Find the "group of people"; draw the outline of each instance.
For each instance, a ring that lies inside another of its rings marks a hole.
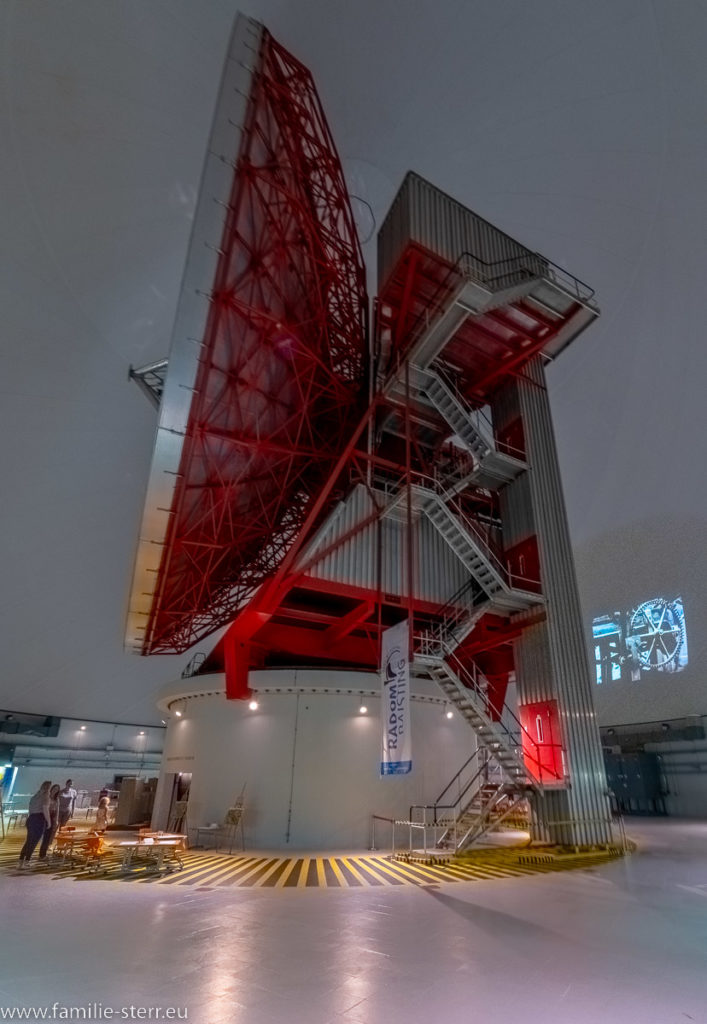
[[[49,780],[44,782],[30,800],[26,822],[27,837],[19,856],[19,869],[28,867],[32,856],[37,846],[41,842],[38,858],[41,862],[46,859],[49,848],[57,831],[67,825],[73,815],[78,792],[73,787],[72,780],[68,778],[63,789]],[[109,797],[106,789],[100,792],[95,829],[101,831],[106,830],[109,804]]]

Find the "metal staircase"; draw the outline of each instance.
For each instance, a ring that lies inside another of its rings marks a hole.
[[[504,611],[518,611],[543,602],[540,594],[529,591],[521,590],[511,585],[506,567],[501,560],[490,548],[483,532],[471,517],[466,515],[457,501],[444,499],[449,497],[436,488],[413,485],[412,490],[416,506],[424,512],[452,549],[470,574],[479,584],[497,609]]]
[[[494,489],[513,480],[528,467],[520,457],[520,452],[513,455],[499,451],[489,425],[485,423],[481,414],[471,409],[464,399],[439,371],[427,369],[417,371],[423,393],[430,401],[450,427],[474,456],[476,465],[470,480],[483,487]]]
[[[426,646],[427,638],[421,638],[420,648],[415,653],[415,662],[424,666],[427,673],[439,686],[448,700],[460,713],[474,730],[480,741],[487,749],[504,774],[507,780],[533,787],[535,783],[526,766],[518,739],[502,721],[494,721],[488,702],[484,677],[479,673],[473,676],[461,664],[451,651],[446,650],[443,657],[437,653],[431,654]],[[446,657],[456,662],[455,669],[450,665]]]
[[[451,849],[456,852],[466,848],[476,842],[489,832],[497,828],[514,815],[527,818],[527,806],[528,790],[521,786],[504,782],[484,782],[478,786],[471,799],[448,824],[446,829],[435,843],[438,849]]]
[[[543,768],[540,748],[508,709],[495,709],[489,705],[487,681],[479,671],[466,668],[448,645],[425,634],[419,634],[414,637],[415,653],[414,667],[420,673],[424,673],[436,682],[449,702],[456,708],[474,731],[487,760],[463,787],[454,804],[443,802],[457,775],[430,808],[435,829],[444,826],[444,832],[437,841],[438,847],[459,850],[476,841],[518,810],[531,794],[538,793],[547,786],[563,785],[565,781]]]

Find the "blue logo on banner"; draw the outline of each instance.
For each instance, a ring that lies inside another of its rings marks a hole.
[[[412,763],[410,759],[409,761],[389,762],[390,763],[381,762],[381,775],[389,775],[406,774],[411,771]]]

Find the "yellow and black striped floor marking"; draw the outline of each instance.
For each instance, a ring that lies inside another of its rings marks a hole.
[[[211,851],[191,850],[182,855],[183,868],[159,876],[142,867],[122,875],[117,859],[92,874],[75,865],[47,861],[47,865],[35,866],[32,872],[57,878],[105,879],[171,886],[190,886],[205,890],[231,886],[282,889],[324,888],[329,889],[345,889],[399,886],[434,886],[443,883],[510,878],[592,867],[607,860],[607,854],[589,854],[567,858],[529,855],[529,851],[517,849],[477,851],[471,857],[434,864],[390,859],[384,855],[358,854],[327,856],[231,855]],[[23,836],[19,834],[0,842],[0,871],[4,874],[18,874],[17,859]]]

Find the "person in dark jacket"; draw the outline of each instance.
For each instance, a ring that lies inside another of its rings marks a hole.
[[[30,801],[26,823],[27,837],[19,856],[19,865],[21,869],[29,866],[31,857],[37,845],[42,838],[46,827],[50,826],[51,820],[49,806],[49,795],[52,784],[50,780],[43,782],[39,789],[32,797]]]

